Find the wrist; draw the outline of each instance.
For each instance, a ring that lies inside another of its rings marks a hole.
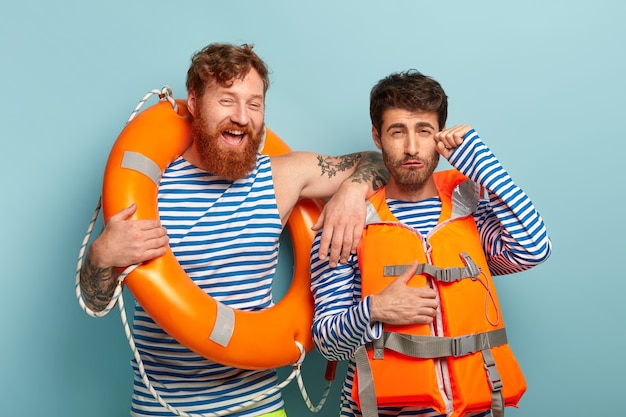
[[[377,313],[377,302],[376,295],[369,295],[368,298],[368,305],[370,316],[370,324],[373,324],[377,322],[381,321]]]
[[[365,198],[366,198],[371,191],[371,186],[360,177],[355,175],[349,177],[344,180],[341,186],[343,188],[351,193],[357,193]]]
[[[91,245],[88,251],[87,256],[88,262],[94,267],[103,269],[112,267],[112,265],[109,265],[106,260],[101,255],[100,244],[97,238]]]

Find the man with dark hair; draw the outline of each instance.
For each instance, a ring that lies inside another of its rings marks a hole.
[[[529,198],[513,181],[490,150],[470,126],[462,125],[446,128],[448,98],[437,81],[414,70],[392,74],[377,83],[369,94],[373,141],[381,151],[390,176],[389,183],[369,198],[366,226],[356,254],[334,269],[324,257],[319,234],[313,244],[311,267],[315,309],[313,336],[317,349],[329,360],[350,360],[342,393],[341,416],[487,416],[502,417],[504,406],[515,405],[526,389],[524,378],[509,348],[492,277],[526,270],[544,261],[551,254],[551,243],[542,220]],[[445,157],[455,169],[435,172],[440,156]]]

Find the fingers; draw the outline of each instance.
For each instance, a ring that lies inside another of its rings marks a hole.
[[[409,281],[415,274],[416,270],[417,272],[418,263],[417,261],[413,261],[413,262],[396,280],[396,281],[401,283],[405,286]]]
[[[110,217],[109,221],[117,221],[126,220],[129,218],[136,212],[137,207],[138,206],[134,203],[127,207],[114,214]]]
[[[316,232],[322,229],[323,224],[324,224],[323,220],[324,214],[324,209],[323,209],[321,214],[318,218],[314,225],[310,229]]]
[[[410,298],[412,301],[414,308],[412,317],[406,319],[411,323],[420,324],[428,324],[432,323],[437,314],[437,312],[439,305],[436,292],[431,288],[425,287],[413,288],[407,287],[407,290],[411,292]]]
[[[355,227],[353,233],[352,243],[349,252],[350,253],[346,255],[346,262],[349,255],[350,254],[356,254],[362,235],[364,229],[361,227]]]
[[[122,224],[131,231],[140,232],[148,231],[146,232],[154,231],[154,234],[148,234],[146,238],[160,237],[166,234],[166,230],[161,225],[159,220],[153,219],[127,220],[137,211],[137,205],[134,203],[127,207],[121,210],[110,217],[109,223],[118,223],[118,225],[111,225],[107,224],[107,227],[112,228],[117,227]],[[129,221],[126,223],[122,222]]]
[[[384,323],[398,325],[421,324],[430,324],[436,316],[439,305],[436,292],[432,288],[424,287],[410,287],[405,285],[403,281],[406,279],[404,274],[397,278],[378,294],[370,296],[370,312],[372,321],[378,321]]]
[[[436,149],[441,155],[447,158],[449,157],[453,150],[462,144],[464,136],[472,129],[471,126],[465,125],[458,125],[449,129],[445,129],[435,134],[434,139],[436,143]]]
[[[148,230],[158,228],[162,229],[161,232],[165,233],[165,229],[161,227],[160,221],[155,219],[128,220],[135,214],[138,206],[134,203],[128,207],[121,210],[110,217],[109,222],[120,222],[129,220],[129,224],[131,224],[139,230]]]
[[[323,229],[323,233],[320,241],[319,258],[322,260],[326,259],[326,254],[328,254],[329,266],[335,268],[340,263],[347,263],[351,254],[356,254],[357,250],[363,231],[363,227],[344,227],[339,225],[332,228],[330,227]]]
[[[333,236],[333,226],[325,222],[327,207],[325,204],[315,224],[311,228],[312,230],[317,231],[322,230],[322,234],[320,240],[320,246],[318,251],[318,255],[320,260],[325,260],[329,252],[329,249],[331,245],[331,240]]]
[[[433,322],[436,315],[436,311],[438,311],[434,308],[424,308],[415,318],[415,324],[429,324]]]
[[[320,243],[318,254],[320,260],[328,260],[329,267],[334,268],[340,263],[348,263],[351,254],[356,253],[363,231],[363,225],[365,221],[365,210],[351,210],[345,209],[343,205],[337,207],[333,210],[327,209],[328,203],[324,209],[318,220],[312,229],[321,228],[322,232],[320,239]]]
[[[160,221],[155,219],[130,220],[138,207],[134,204],[121,210],[110,218],[99,237],[92,244],[94,264],[100,267],[123,267],[133,264],[141,263],[165,254],[169,240],[166,229],[160,225]]]
[[[357,223],[357,225],[344,228],[343,237],[341,244],[341,248],[337,248],[331,247],[331,260],[333,260],[333,250],[340,251],[338,262],[344,264],[348,262],[351,254],[356,254],[359,243],[363,232],[363,227]]]
[[[338,262],[346,262],[349,255],[350,247],[348,247],[348,250],[344,252],[344,248],[345,240],[343,239],[347,237],[345,227],[341,226],[337,226],[332,229],[332,237],[330,241],[329,266],[333,268],[337,266]]]
[[[320,240],[320,245],[318,255],[320,260],[325,260],[328,258],[330,267],[335,268],[340,260],[344,261],[344,256],[346,261],[348,257],[343,254],[342,255],[343,239],[343,232],[341,232],[342,228],[325,225],[322,230],[322,234]]]
[[[329,249],[331,245],[331,241],[333,234],[333,227],[325,225],[322,230],[322,234],[320,240],[320,245],[318,253],[320,260],[325,260],[329,252]]]
[[[153,249],[146,250],[143,254],[143,256],[139,257],[135,262],[131,262],[134,263],[132,264],[145,262],[147,261],[165,255],[165,254],[167,250],[167,246],[163,245],[160,245],[160,246]]]
[[[142,235],[140,239],[143,239],[143,246],[146,252],[155,249],[160,249],[168,244],[169,240],[166,229],[159,225],[152,227],[147,227],[141,230]],[[141,220],[142,224],[145,223]],[[142,227],[141,225],[138,227]]]
[[[117,247],[119,251],[118,256],[118,263],[127,264],[136,264],[145,262],[165,254],[169,238],[165,229],[159,225],[151,228],[147,221],[133,221],[134,223],[126,235],[118,235],[116,242],[118,242]],[[124,241],[127,247],[122,246],[120,240]]]

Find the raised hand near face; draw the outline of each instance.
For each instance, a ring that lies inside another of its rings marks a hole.
[[[448,159],[452,152],[462,143],[465,136],[468,132],[472,130],[472,127],[467,125],[457,125],[450,128],[437,132],[434,136],[438,153],[447,159]]]

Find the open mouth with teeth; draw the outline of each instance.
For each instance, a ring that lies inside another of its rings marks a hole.
[[[226,144],[233,146],[240,146],[244,140],[246,136],[247,132],[244,130],[227,129],[222,132],[222,136]]]

